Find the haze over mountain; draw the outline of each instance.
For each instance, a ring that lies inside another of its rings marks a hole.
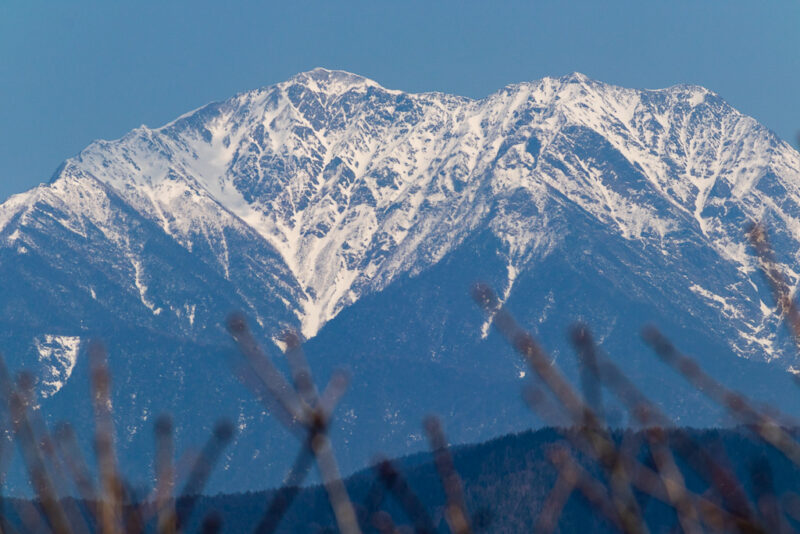
[[[519,398],[526,372],[468,297],[471,282],[486,280],[569,372],[574,372],[563,331],[576,318],[591,324],[604,349],[680,424],[720,424],[715,408],[657,364],[637,338],[640,326],[651,320],[725,381],[765,401],[788,403],[798,397],[787,373],[799,364],[742,234],[748,220],[766,221],[784,271],[796,285],[800,230],[800,154],[753,119],[740,114],[707,88],[683,85],[659,90],[634,90],[604,84],[577,74],[509,86],[479,101],[440,93],[406,94],[350,73],[315,69],[278,84],[205,106],[155,130],[142,126],[117,141],[97,141],[63,164],[49,182],[0,205],[1,346],[14,367],[37,368],[43,409],[51,419],[70,418],[88,440],[92,423],[88,408],[85,348],[89,338],[101,338],[109,345],[122,453],[131,466],[147,467],[154,413],[173,412],[182,443],[199,443],[217,415],[236,419],[240,434],[213,488],[243,490],[280,482],[295,445],[235,380],[228,367],[227,353],[234,349],[222,324],[231,310],[244,310],[268,350],[277,355],[277,335],[288,326],[303,331],[314,368],[324,379],[337,366],[351,369],[354,384],[338,414],[335,435],[346,471],[361,467],[374,452],[403,453],[421,448],[420,419],[427,412],[442,413],[453,441],[475,441],[534,424]]]

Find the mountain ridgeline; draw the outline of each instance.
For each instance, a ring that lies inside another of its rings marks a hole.
[[[798,416],[798,391],[789,376],[800,364],[743,234],[748,220],[766,223],[780,264],[793,285],[800,281],[800,153],[705,88],[684,85],[658,90],[633,90],[600,83],[579,74],[511,85],[479,101],[440,93],[407,94],[349,73],[316,69],[281,83],[205,106],[155,130],[142,126],[116,141],[97,141],[63,164],[49,182],[0,204],[0,346],[13,369],[34,369],[48,420],[72,420],[88,447],[92,426],[85,352],[89,339],[102,339],[109,348],[121,462],[145,480],[149,476],[154,416],[173,413],[179,445],[200,444],[218,416],[232,419],[239,432],[210,488],[239,492],[273,485],[281,481],[297,445],[235,379],[228,362],[234,347],[223,325],[231,311],[243,310],[265,349],[282,365],[278,336],[286,327],[301,331],[314,373],[323,381],[337,368],[349,369],[353,382],[335,417],[333,436],[345,472],[362,467],[376,451],[398,456],[425,447],[419,422],[426,413],[440,413],[454,442],[477,441],[536,425],[520,398],[527,371],[469,297],[471,283],[486,281],[571,377],[577,370],[564,332],[575,319],[589,324],[607,354],[680,425],[727,425],[717,408],[660,365],[638,338],[641,326],[652,321],[723,382]],[[24,492],[22,467],[13,464],[8,486]]]

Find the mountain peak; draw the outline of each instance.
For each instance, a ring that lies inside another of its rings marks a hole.
[[[317,67],[311,70],[297,74],[288,80],[287,84],[301,84],[313,91],[333,95],[337,95],[342,94],[353,89],[379,88],[384,89],[378,83],[368,78],[343,70],[332,70],[321,67]]]
[[[564,83],[583,83],[596,82],[596,81],[584,74],[577,71],[575,71],[560,78]]]

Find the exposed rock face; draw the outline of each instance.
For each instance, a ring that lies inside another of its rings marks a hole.
[[[485,279],[568,368],[569,354],[562,338],[566,324],[580,318],[594,326],[603,346],[649,387],[668,412],[688,424],[716,423],[714,412],[646,356],[636,332],[646,319],[662,324],[738,386],[777,400],[794,393],[782,378],[798,361],[742,236],[749,219],[766,220],[785,272],[796,285],[800,229],[800,155],[754,120],[739,113],[710,91],[689,85],[648,92],[611,86],[577,75],[509,86],[481,101],[437,93],[406,94],[349,73],[316,69],[279,84],[203,107],[157,129],[139,128],[117,141],[98,141],[64,164],[50,182],[0,205],[0,298],[3,347],[15,366],[38,367],[45,407],[57,417],[75,417],[71,407],[86,401],[86,368],[80,349],[90,337],[103,337],[111,347],[122,446],[135,459],[149,446],[151,417],[161,410],[173,411],[185,442],[197,441],[216,414],[236,418],[242,432],[218,488],[245,489],[279,481],[291,447],[266,426],[271,419],[231,378],[224,355],[231,348],[221,323],[231,310],[245,310],[266,344],[286,326],[303,331],[322,374],[339,365],[353,369],[355,384],[339,423],[347,468],[359,467],[379,447],[398,454],[419,446],[418,416],[427,411],[445,412],[454,440],[475,440],[528,425],[518,400],[523,370],[515,360],[488,358],[488,353],[509,352],[467,297],[469,282]]]

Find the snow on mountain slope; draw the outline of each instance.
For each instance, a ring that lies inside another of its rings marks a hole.
[[[61,223],[77,236],[86,236],[85,224],[94,224],[128,259],[127,273],[143,304],[154,314],[165,313],[149,295],[144,268],[135,250],[116,229],[102,192],[106,187],[191,253],[201,243],[210,250],[223,277],[230,278],[231,250],[226,235],[254,232],[279,254],[296,286],[280,296],[307,336],[313,336],[329,319],[364,295],[379,291],[401,274],[418,272],[437,262],[475,230],[487,224],[507,245],[508,295],[517,273],[527,267],[534,257],[556,249],[561,237],[548,227],[545,204],[555,198],[572,203],[629,240],[638,240],[650,250],[669,255],[681,241],[702,242],[740,270],[743,277],[728,287],[705,288],[703,280],[686,280],[687,289],[707,300],[710,308],[741,319],[741,354],[754,347],[774,352],[762,304],[742,295],[743,285],[752,284],[753,267],[740,234],[745,219],[768,216],[791,261],[796,260],[800,233],[800,155],[752,119],[739,114],[711,91],[690,85],[646,92],[606,85],[579,74],[512,85],[484,99],[474,100],[437,93],[409,94],[385,89],[371,80],[344,72],[315,69],[284,82],[196,110],[159,129],[139,128],[117,141],[97,141],[65,164],[51,183],[9,200],[0,210],[0,229],[16,216],[24,227],[27,208],[40,201],[64,207]],[[6,244],[24,250],[16,231],[6,236]],[[519,200],[538,207],[535,225]],[[786,266],[794,283],[799,275]]]
[[[502,358],[510,350],[468,298],[468,285],[485,279],[570,375],[570,350],[562,332],[574,319],[589,321],[604,349],[668,414],[684,425],[721,425],[714,407],[659,367],[635,336],[644,321],[656,321],[720,380],[764,402],[783,403],[794,416],[796,388],[784,371],[800,364],[745,241],[742,227],[752,219],[765,220],[782,266],[795,287],[800,279],[800,153],[708,90],[693,86],[637,91],[608,85],[578,74],[512,85],[478,101],[439,93],[406,94],[349,73],[317,69],[277,84],[195,110],[158,129],[140,127],[117,141],[97,141],[63,164],[51,181],[0,204],[0,343],[11,369],[36,368],[44,410],[53,420],[70,419],[82,435],[92,436],[91,409],[80,410],[88,385],[87,341],[99,337],[109,345],[121,457],[134,473],[150,472],[152,414],[171,412],[184,447],[202,441],[217,416],[236,420],[240,433],[215,488],[242,491],[280,482],[295,450],[260,404],[248,397],[229,370],[231,343],[222,322],[232,310],[242,310],[252,321],[258,337],[265,340],[287,326],[302,328],[315,375],[323,378],[339,367],[351,369],[354,378],[334,433],[344,471],[363,467],[378,449],[395,456],[421,447],[418,421],[430,411],[442,414],[456,443],[480,440],[529,425],[518,391],[524,369]]]
[[[50,373],[43,381],[44,390],[42,394],[45,398],[51,396],[59,391],[69,378],[75,366],[79,353],[81,338],[72,336],[63,336],[45,335],[35,340],[35,345],[39,356],[39,360]]]

